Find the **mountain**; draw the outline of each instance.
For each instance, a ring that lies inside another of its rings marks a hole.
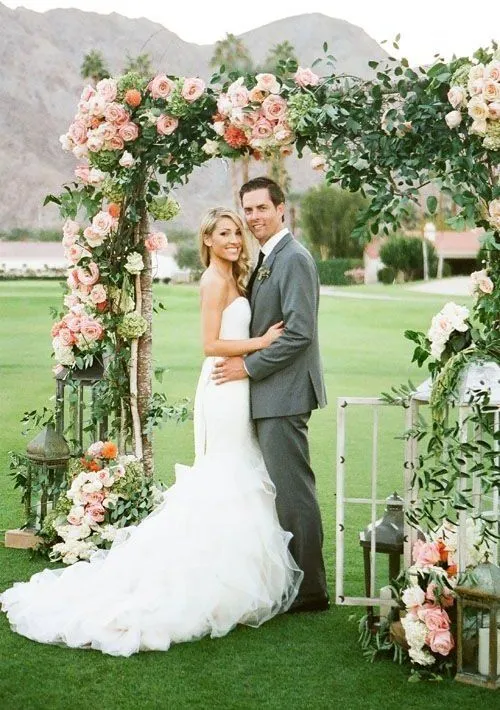
[[[18,227],[33,228],[55,226],[61,222],[54,206],[41,207],[45,194],[59,192],[62,184],[72,179],[76,160],[61,150],[58,137],[65,132],[74,114],[83,83],[79,73],[84,55],[94,49],[103,53],[113,74],[121,73],[125,57],[148,53],[156,70],[183,76],[196,75],[208,79],[213,71],[209,64],[215,46],[187,43],[163,26],[145,19],[129,19],[115,13],[108,15],[62,9],[39,13],[20,8],[13,11],[0,3],[1,42],[0,47],[2,109],[0,113],[0,183],[3,189],[0,204],[0,223],[3,229]],[[384,59],[386,53],[362,29],[344,21],[314,13],[285,18],[241,35],[255,62],[262,62],[271,47],[285,40],[291,41],[302,66],[310,66],[316,57],[324,56],[322,47],[325,40],[336,61],[335,71],[370,76],[369,59]],[[176,196],[184,210],[175,225],[195,229],[205,208],[220,204],[231,206],[232,200],[229,169],[224,161],[216,159],[195,171],[188,184],[177,189]],[[292,191],[301,192],[322,179],[309,168],[309,161],[290,158],[287,167],[292,177]],[[254,164],[250,175],[262,174],[262,165]],[[319,67],[319,73],[325,73],[330,69]]]

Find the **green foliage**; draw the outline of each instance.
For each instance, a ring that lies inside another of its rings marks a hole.
[[[396,278],[397,273],[393,267],[385,266],[379,269],[377,273],[377,277],[378,281],[384,284],[393,284]]]
[[[320,254],[322,260],[336,258],[362,257],[363,245],[351,237],[360,212],[367,207],[367,202],[360,193],[353,194],[335,187],[323,185],[308,190],[301,199],[301,225],[308,241],[316,252]]]
[[[195,275],[201,274],[204,268],[201,262],[199,251],[198,247],[190,244],[186,244],[182,243],[179,247],[176,257],[177,263],[181,269],[191,269]]]
[[[389,239],[381,248],[380,253],[380,257],[385,265],[392,268],[396,273],[402,272],[406,281],[409,281],[423,278],[423,241],[417,238],[396,236]],[[432,243],[427,240],[427,247],[429,270],[429,276],[435,276],[437,272],[437,265],[438,261],[435,249]]]
[[[25,228],[16,227],[9,230],[0,231],[0,241],[38,241],[47,242],[60,241],[61,237],[61,231],[58,229],[36,229],[27,227]]]
[[[345,275],[345,272],[351,269],[362,266],[362,262],[357,259],[340,258],[316,262],[321,285],[348,285],[352,283],[352,279]]]
[[[90,79],[94,86],[99,81],[110,76],[110,72],[102,52],[96,50],[92,50],[84,56],[80,70],[80,74],[83,79]]]

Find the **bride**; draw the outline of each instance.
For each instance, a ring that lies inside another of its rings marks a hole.
[[[107,654],[125,656],[144,650],[167,650],[171,644],[197,639],[203,636],[222,637],[238,624],[257,626],[289,608],[297,594],[303,576],[287,549],[291,534],[281,529],[274,506],[275,490],[267,472],[250,420],[248,379],[216,385],[210,377],[216,357],[242,355],[266,347],[282,334],[283,323],[272,326],[262,337],[249,338],[250,309],[244,286],[248,272],[248,254],[242,222],[237,214],[222,208],[210,209],[200,227],[200,250],[206,270],[201,279],[201,318],[205,358],[196,392],[194,412],[195,458],[192,468],[176,465],[176,481],[165,494],[163,503],[137,527],[127,528],[109,551],[97,551],[89,562],[78,562],[70,567],[37,573],[26,583],[18,583],[0,595],[0,601],[14,631],[38,642],[97,649]]]

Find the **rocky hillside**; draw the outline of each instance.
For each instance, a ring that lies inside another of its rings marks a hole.
[[[50,192],[58,192],[62,183],[72,178],[74,159],[61,151],[58,138],[67,128],[74,113],[82,85],[80,68],[84,55],[93,49],[100,50],[106,58],[113,73],[121,73],[126,55],[149,54],[155,68],[171,74],[209,76],[213,45],[198,45],[185,42],[167,29],[146,19],[129,19],[115,13],[106,16],[74,10],[54,10],[40,14],[21,8],[11,10],[0,3],[1,40],[0,45],[0,94],[2,98],[0,117],[0,183],[3,189],[0,204],[0,223],[3,229],[18,227],[38,228],[57,225],[59,218],[53,206],[42,207],[43,197]],[[302,65],[309,65],[322,53],[322,45],[326,40],[337,61],[336,70],[364,76],[369,75],[368,60],[384,58],[385,54],[381,47],[360,28],[343,21],[317,14],[307,14],[280,20],[241,35],[255,62],[262,62],[272,46],[287,39],[294,47]],[[216,159],[195,172],[188,185],[178,189],[176,195],[183,208],[182,217],[177,220],[177,225],[195,228],[204,209],[215,204],[231,205],[230,175],[226,163]],[[291,158],[288,167],[293,179],[292,190],[301,191],[321,179],[309,169],[309,162]],[[262,173],[262,166],[255,164],[252,174]]]

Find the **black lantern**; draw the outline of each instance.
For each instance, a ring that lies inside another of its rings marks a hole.
[[[388,555],[389,563],[389,583],[398,577],[400,570],[401,558],[404,548],[404,501],[395,491],[394,494],[386,499],[386,507],[383,517],[376,521],[373,527],[372,523],[359,533],[360,545],[363,549],[364,562],[365,592],[368,598],[373,596],[375,591],[371,589],[371,575],[373,560],[371,559],[372,541],[373,533],[375,537],[375,552]],[[373,606],[367,607],[369,628],[373,628],[375,624]]]
[[[60,492],[65,486],[65,482],[70,456],[69,446],[63,436],[58,433],[52,424],[48,424],[27,446],[25,455],[15,454],[13,458],[16,468],[16,478],[19,471],[23,477],[18,479],[17,485],[23,488],[23,500],[25,511],[25,527],[21,530],[11,530],[5,532],[5,547],[32,547],[37,545],[38,541],[34,532],[40,529],[50,507],[55,504]]]
[[[492,689],[500,688],[500,568],[491,563],[487,562],[477,566],[474,571],[475,585],[461,585],[455,589],[457,597],[457,668],[456,681]]]
[[[83,369],[76,368],[72,370],[64,368],[55,375],[56,381],[56,429],[59,434],[67,434],[70,443],[72,456],[80,456],[93,441],[106,439],[108,424],[107,417],[102,418],[97,424],[93,415],[97,398],[96,385],[104,376],[104,366],[102,361],[96,357],[92,365]],[[85,409],[90,410],[92,422],[90,426],[85,424]],[[89,431],[89,441],[85,443],[85,431]]]

